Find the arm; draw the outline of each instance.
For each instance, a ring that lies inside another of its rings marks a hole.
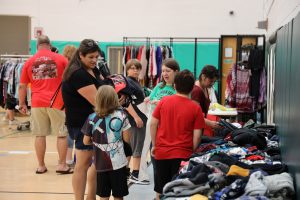
[[[151,155],[154,156],[155,152],[156,139],[156,135],[158,126],[159,120],[154,117],[152,117],[150,125],[150,130],[152,145]]]
[[[26,114],[27,112],[27,107],[25,101],[26,103],[27,88],[27,84],[23,83],[22,82],[19,86],[18,93],[19,91],[19,104],[20,108],[19,108],[21,112]]]
[[[127,143],[130,143],[131,134],[129,130],[129,129],[126,130],[122,132],[123,141]]]
[[[193,151],[195,151],[198,146],[199,145],[201,141],[202,129],[197,129],[193,131]]]
[[[86,135],[84,135],[83,142],[85,145],[91,145],[92,144],[91,137],[90,137]]]
[[[95,107],[95,98],[97,91],[96,87],[94,86],[96,85],[89,85],[84,87],[83,87],[77,90],[79,94],[87,100],[89,101],[89,103]]]
[[[135,111],[132,105],[133,104],[129,104],[129,105],[126,109],[128,112],[134,119],[138,128],[144,127],[142,126],[144,125],[142,120],[141,119]]]
[[[150,101],[150,97],[146,97],[144,100],[145,103],[149,103]]]
[[[214,129],[221,129],[222,128],[218,123],[217,121],[213,121],[205,118],[204,121],[205,119],[205,124],[210,127]]]

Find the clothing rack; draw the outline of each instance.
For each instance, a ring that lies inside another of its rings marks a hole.
[[[33,55],[20,55],[6,54],[2,54],[4,55],[0,55],[0,59],[3,58],[29,58]]]
[[[5,59],[18,59],[23,60],[23,59],[27,60],[25,59],[32,57],[32,55],[19,55],[7,54],[3,54],[1,55],[0,56],[0,60],[1,64],[3,59],[5,62]]]
[[[218,42],[220,47],[220,38],[208,37],[123,37],[123,53],[124,53],[126,44],[135,43],[146,43],[146,46],[151,44],[151,42],[165,42],[169,43],[171,47],[173,47],[173,43],[176,42],[193,42],[194,44],[194,76],[196,76],[197,72],[197,60],[198,56],[197,47],[198,43],[203,42]]]

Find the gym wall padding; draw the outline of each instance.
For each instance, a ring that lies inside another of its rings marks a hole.
[[[275,81],[274,114],[274,119],[277,127],[277,131],[280,137],[280,144],[283,161],[288,165],[290,171],[294,176],[296,190],[298,199],[300,199],[300,144],[299,146],[300,138],[300,65],[300,12],[298,16],[289,23],[283,27],[277,32],[276,51]]]
[[[219,58],[219,42],[198,42],[197,47],[197,60],[196,77],[197,79],[203,67],[208,64],[213,65],[217,68],[219,68],[218,64]],[[194,69],[195,47],[195,43],[179,43],[173,42],[173,50],[175,59],[177,60],[181,68],[181,70],[185,69],[189,69],[190,71],[194,73]],[[62,53],[65,46],[68,45],[75,45],[77,48],[81,42],[71,41],[51,41],[52,45],[58,48],[60,53]],[[122,47],[124,43],[120,42],[100,42],[100,47],[105,53],[107,60],[107,56],[108,47]],[[36,53],[36,40],[31,40],[30,44],[31,54]],[[163,45],[163,43],[152,43],[155,45]],[[140,44],[136,43],[136,45],[143,45],[143,43]],[[218,89],[217,85],[215,85],[215,89]]]

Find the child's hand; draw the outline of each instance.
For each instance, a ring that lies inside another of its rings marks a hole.
[[[209,126],[214,129],[222,129],[222,128],[217,121],[213,121],[209,120],[208,122],[208,126]]]
[[[126,95],[122,94],[119,99],[120,106],[121,105],[123,105],[125,103],[126,99]]]
[[[153,100],[149,103],[154,104],[156,105],[159,101],[160,100],[158,100]]]
[[[137,118],[134,118],[136,125],[138,128],[142,128],[144,124],[143,123],[143,122],[140,117],[135,117]]]
[[[151,156],[154,157],[155,157],[155,148],[156,147],[152,146],[151,151]]]
[[[145,103],[149,103],[150,102],[150,98],[148,97],[147,96],[144,100]]]

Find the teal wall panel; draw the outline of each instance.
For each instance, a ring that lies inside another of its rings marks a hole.
[[[198,43],[197,46],[197,50],[196,77],[198,77],[203,67],[208,64],[213,65],[217,68],[219,68],[218,64],[219,56],[219,43]],[[195,44],[193,43],[178,43],[173,45],[174,55],[174,56],[180,65],[181,69],[181,70],[186,69],[187,69],[194,73],[195,48]]]
[[[198,43],[197,53],[198,51],[197,67],[196,74],[197,78],[199,76],[202,69],[205,65],[212,65],[216,67],[217,68],[219,68],[219,47],[219,43],[200,43],[199,45]]]
[[[194,43],[176,43],[178,44],[173,44],[174,58],[178,61],[181,70],[186,69],[191,70],[189,71],[194,72],[194,60],[195,56],[194,51],[195,48]]]
[[[203,67],[208,64],[213,65],[217,68],[219,68],[218,64],[219,58],[219,42],[198,42],[197,49],[196,77],[197,79]],[[187,69],[194,73],[194,69],[195,47],[195,43],[179,43],[173,42],[173,50],[175,59],[177,60],[182,70]],[[58,48],[60,53],[62,53],[65,46],[68,45],[74,45],[78,47],[80,42],[72,41],[52,41],[52,45]],[[122,47],[124,43],[120,42],[100,42],[100,47],[104,52],[107,57],[107,53],[108,47]],[[32,40],[30,44],[31,54],[36,53],[36,40]],[[165,43],[151,43],[154,45],[162,45]],[[143,45],[144,43],[139,44],[134,42],[135,45]],[[218,88],[217,86],[214,88]]]
[[[77,47],[79,46],[80,42],[74,41],[51,41],[52,45],[58,48],[59,49],[59,53],[62,53],[65,46],[68,45],[73,45]],[[100,48],[104,51],[105,55],[107,55],[107,47],[112,46],[122,46],[122,42],[101,42],[100,44]],[[37,53],[36,52],[36,40],[31,40],[30,45],[31,54]]]
[[[216,66],[218,69],[219,49],[219,43],[198,43],[197,48],[197,63],[196,76],[199,76],[200,72],[204,65],[209,64]],[[173,43],[173,49],[175,58],[179,63],[182,69],[188,69],[194,73],[194,60],[195,54],[194,56],[195,47],[194,43]],[[74,45],[78,47],[80,42],[72,41],[52,41],[52,45],[58,48],[60,53],[62,53],[63,49],[66,45]],[[107,56],[107,48],[112,46],[113,47],[117,46],[122,47],[124,43],[120,42],[100,42],[100,47],[105,53]],[[30,45],[31,50],[31,54],[36,53],[36,40],[31,40]],[[154,43],[154,45],[162,45],[162,43]],[[134,44],[138,45],[137,43]]]
[[[300,139],[300,116],[299,107],[300,91],[299,87],[300,83],[300,30],[300,13],[299,15],[292,21],[280,29],[277,33],[276,52],[275,83],[274,114],[274,118],[280,138],[280,144],[283,161],[288,165],[290,171],[294,176],[296,190],[298,199],[300,199],[300,157],[299,155],[300,147],[299,143]]]

